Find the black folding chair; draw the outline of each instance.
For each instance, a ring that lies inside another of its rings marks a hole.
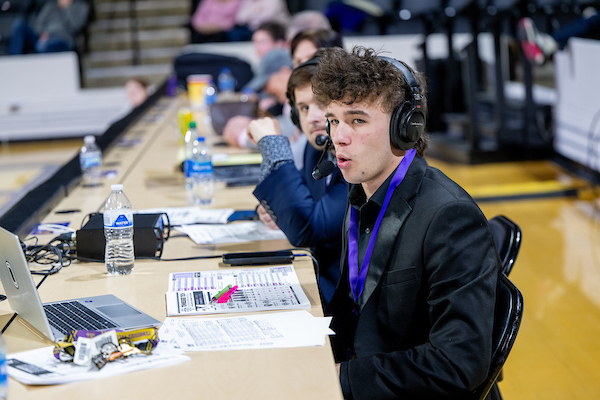
[[[470,398],[474,400],[495,399],[501,399],[500,393],[495,384],[502,370],[504,364],[512,348],[518,332],[522,318],[523,310],[523,296],[516,286],[503,274],[499,274],[496,297],[495,320],[493,334],[493,350],[491,363],[487,378],[473,393]]]
[[[513,267],[521,246],[522,231],[518,225],[507,217],[502,215],[498,215],[489,220],[489,224],[492,231],[492,234],[502,262],[502,271],[504,275],[508,276]]]
[[[174,60],[174,68],[177,78],[179,87],[187,88],[187,84],[186,80],[189,75],[198,74],[211,74],[216,85],[218,76],[223,67],[228,67],[231,71],[236,80],[235,91],[239,91],[251,80],[254,75],[250,64],[246,61],[236,57],[218,54],[204,53],[187,53],[177,56]]]

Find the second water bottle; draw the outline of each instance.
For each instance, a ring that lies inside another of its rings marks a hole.
[[[115,184],[110,186],[112,191],[105,203],[104,212],[104,232],[106,241],[105,254],[105,263],[108,273],[112,275],[126,275],[131,273],[134,267],[133,218],[133,213],[132,206],[130,202],[123,192],[123,185],[119,184]]]

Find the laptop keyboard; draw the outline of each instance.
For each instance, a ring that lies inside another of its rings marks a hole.
[[[117,327],[113,322],[104,318],[98,314],[75,301],[61,303],[53,304],[47,304],[43,306],[49,321],[50,325],[60,331],[61,333],[66,334],[74,330],[104,330]]]

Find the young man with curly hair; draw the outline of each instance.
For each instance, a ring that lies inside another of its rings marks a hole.
[[[373,50],[358,47],[349,53],[341,49],[329,49],[321,56],[312,84],[316,102],[326,108],[330,135],[335,147],[337,165],[346,181],[350,182],[349,204],[344,223],[340,280],[328,309],[333,316],[332,328],[337,332],[332,338],[343,394],[347,399],[447,399],[464,398],[486,379],[491,357],[496,285],[500,263],[486,218],[471,197],[459,186],[438,170],[427,165],[423,156],[427,136],[423,133],[426,111],[424,78],[396,60],[378,56]]]

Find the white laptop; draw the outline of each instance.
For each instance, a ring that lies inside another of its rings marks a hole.
[[[158,326],[161,322],[140,311],[113,295],[104,295],[42,304],[28,266],[18,237],[12,233],[0,227],[0,279],[12,310],[53,341],[59,341],[64,339],[65,334],[75,329],[80,330],[105,330],[114,329],[125,330]],[[51,285],[53,279],[61,279],[59,274],[46,280],[44,284]]]

